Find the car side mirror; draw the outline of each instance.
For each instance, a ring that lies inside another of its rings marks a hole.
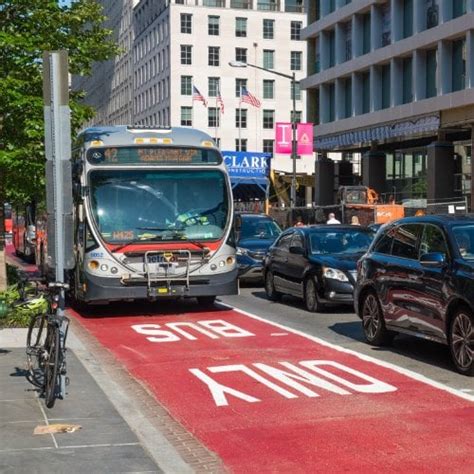
[[[438,252],[430,252],[425,254],[421,255],[420,260],[420,262],[423,266],[437,268],[444,266],[446,263],[446,257],[444,253]]]
[[[303,248],[298,246],[290,246],[289,251],[292,254],[300,255],[304,255],[304,253],[305,253]]]

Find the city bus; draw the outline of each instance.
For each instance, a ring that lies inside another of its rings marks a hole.
[[[31,262],[35,262],[36,232],[36,205],[33,203],[25,205],[19,205],[15,206],[10,209],[12,242],[16,255],[26,261]]]
[[[80,133],[72,153],[74,259],[75,267],[70,274],[72,297],[79,302],[98,303],[127,300],[154,300],[167,298],[196,297],[201,304],[212,304],[216,296],[238,294],[236,251],[232,233],[233,205],[231,186],[222,155],[209,135],[195,129],[174,127],[149,129],[126,126],[88,128]]]

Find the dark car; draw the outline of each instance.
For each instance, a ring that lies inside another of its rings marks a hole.
[[[274,219],[265,214],[249,214],[240,213],[235,216],[236,239],[237,251],[237,261],[239,269],[239,278],[242,280],[257,281],[262,279],[263,271],[263,260],[269,248],[282,231]]]
[[[405,218],[385,226],[379,231],[373,243],[359,263],[355,302],[356,311],[361,319],[366,341],[373,345],[383,345],[390,342],[396,333],[403,333],[435,341],[449,346],[454,365],[461,374],[474,376],[474,216],[468,216],[429,216]]]
[[[294,227],[287,230],[282,234],[270,249],[264,264],[265,291],[269,300],[277,300],[282,294],[290,294],[304,299],[306,307],[309,311],[316,312],[323,310],[326,305],[343,304],[353,304],[353,293],[356,276],[356,262],[367,250],[373,238],[373,232],[360,226],[338,225],[316,225],[305,227]]]

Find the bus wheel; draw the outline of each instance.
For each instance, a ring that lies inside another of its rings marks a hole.
[[[199,296],[201,297],[197,297],[197,298],[199,305],[204,306],[213,306],[215,302],[216,298],[216,296]]]

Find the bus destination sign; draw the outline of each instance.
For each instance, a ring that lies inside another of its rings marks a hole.
[[[181,147],[166,147],[148,146],[146,147],[118,147],[92,148],[87,151],[87,158],[90,163],[96,165],[144,164],[174,165],[175,164],[191,165],[196,164],[220,164],[222,160],[218,152],[212,149],[205,149]]]

